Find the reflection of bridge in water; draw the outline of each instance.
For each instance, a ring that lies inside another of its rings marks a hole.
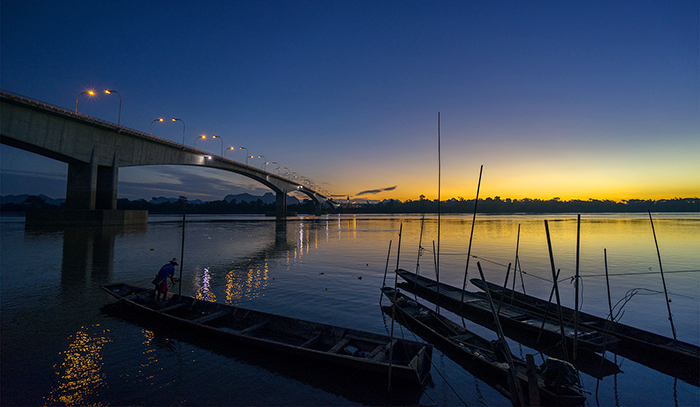
[[[210,290],[210,279],[212,274],[221,275],[224,270],[207,268],[196,270],[188,267],[187,244],[185,243],[184,274],[195,274],[193,281],[196,281],[193,294],[199,299],[236,303],[242,300],[255,298],[267,287],[269,275],[269,260],[287,257],[295,260],[308,253],[313,246],[318,244],[317,233],[319,223],[312,220],[302,220],[293,236],[289,236],[288,226],[292,221],[264,221],[259,222],[274,222],[274,236],[270,235],[267,243],[250,254],[234,259],[234,266],[224,272],[225,298],[217,298]],[[66,292],[75,293],[78,284],[85,290],[77,290],[81,292],[93,289],[95,285],[113,282],[116,238],[121,234],[145,234],[147,230],[145,226],[141,227],[128,226],[124,227],[110,226],[108,227],[90,227],[49,229],[53,232],[59,231],[63,233],[63,242],[61,274],[61,285]],[[185,234],[189,224],[208,222],[187,220],[185,224]],[[31,233],[41,233],[46,229],[33,229]],[[150,276],[150,270],[145,272],[144,276]]]

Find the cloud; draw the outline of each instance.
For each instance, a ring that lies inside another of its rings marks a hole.
[[[367,190],[357,193],[355,196],[367,195],[372,194],[376,194],[385,191],[391,191],[397,188],[397,186],[392,186],[394,187],[380,188],[382,189]]]

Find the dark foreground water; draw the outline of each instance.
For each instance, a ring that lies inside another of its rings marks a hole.
[[[150,217],[147,229],[110,229],[24,230],[23,218],[1,218],[1,405],[15,405],[348,405],[352,404],[509,405],[509,401],[436,350],[431,381],[424,390],[409,394],[387,394],[383,385],[364,387],[342,376],[297,367],[291,362],[233,346],[213,347],[205,339],[163,329],[122,316],[107,305],[115,302],[97,286],[116,281],[148,286],[159,267],[173,257],[180,257],[182,234],[181,217]],[[182,294],[294,317],[386,334],[392,322],[380,311],[379,301],[390,242],[389,271],[396,267],[399,230],[402,226],[400,267],[435,276],[433,245],[440,246],[440,281],[462,286],[471,227],[471,216],[442,216],[440,242],[434,216],[422,223],[419,216],[335,216],[289,220],[283,227],[263,217],[221,216],[189,216],[186,222]],[[581,240],[582,310],[602,317],[609,313],[603,253],[606,248],[613,306],[628,294],[636,293],[622,308],[621,322],[672,337],[651,226],[647,214],[582,215]],[[561,269],[561,302],[573,308],[576,243],[576,217],[572,215],[514,216],[477,216],[468,278],[479,276],[475,263],[479,260],[489,280],[502,284],[507,264],[514,261],[520,226],[519,253],[524,274],[515,287],[525,286],[528,294],[548,298],[551,288],[551,271],[543,219],[549,219],[556,267]],[[696,214],[654,214],[654,219],[678,340],[700,344],[700,217]],[[700,404],[699,388],[610,353],[605,357],[617,361],[624,373],[598,380],[582,373],[589,405],[681,406]],[[467,321],[468,327],[492,340],[496,334]],[[512,351],[519,355],[535,352],[511,342]],[[396,325],[396,335],[413,338],[412,334]],[[417,256],[423,223],[422,256]],[[394,284],[391,271],[386,280]]]

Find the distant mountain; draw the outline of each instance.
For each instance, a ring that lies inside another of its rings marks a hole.
[[[167,202],[174,203],[178,201],[178,198],[153,197],[149,202],[149,203],[156,204],[161,204]],[[193,204],[200,204],[204,203],[202,200],[198,199],[194,200],[189,200],[186,202]]]
[[[269,192],[261,196],[255,196],[247,193],[232,195],[234,194],[228,195],[224,198],[225,201],[230,202],[235,199],[237,203],[238,202],[254,202],[260,199],[263,203],[268,204],[276,202],[276,198],[275,193]],[[299,204],[299,200],[295,197],[291,196],[287,196],[287,205],[295,204]]]
[[[12,203],[19,204],[23,203],[30,195],[28,194],[22,194],[20,195],[8,195],[0,197],[0,204]],[[46,203],[50,205],[59,206],[65,202],[65,198],[54,199],[40,193],[39,197],[43,199]]]

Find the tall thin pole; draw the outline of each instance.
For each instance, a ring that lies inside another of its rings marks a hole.
[[[670,306],[667,290],[664,277],[661,258],[658,243],[655,232],[653,221],[650,210],[648,210],[650,220],[654,237],[657,253],[662,281],[666,302],[667,307],[674,340],[676,339],[676,332],[673,321]]]
[[[460,307],[460,311],[464,300],[464,292],[466,289],[466,284],[467,280],[469,263],[473,236],[475,223],[475,219],[477,211],[478,200],[481,180],[483,171],[483,165],[481,165],[479,179],[477,189],[474,209],[471,230],[469,243],[466,263],[462,294],[461,298]]]
[[[549,229],[547,219],[544,220],[547,238],[553,281],[554,279],[554,288],[556,296],[558,314],[560,326],[560,331],[563,349],[566,356],[568,359],[568,353],[564,329],[563,317],[562,317],[560,296],[558,288],[558,281],[557,283],[558,274],[555,270],[554,260]]]
[[[607,254],[607,249],[604,249],[604,256],[605,274],[606,280],[607,294],[609,306],[610,320],[612,322],[614,322],[613,311],[611,299],[610,286],[608,273]]]
[[[383,280],[382,289],[386,284],[386,276],[388,271],[388,267],[390,256],[391,247],[392,243],[392,240],[390,240],[390,242],[388,250],[386,263],[385,268],[384,278]],[[380,306],[381,304],[381,303],[383,295],[380,295]]]
[[[575,280],[574,284],[575,290],[575,302],[574,325],[574,330],[573,353],[573,360],[576,360],[577,356],[578,323],[578,315],[579,293],[579,271],[580,235],[580,226],[581,216],[582,215],[578,214],[577,221],[577,242],[576,253],[575,276]]]
[[[438,222],[437,245],[437,250],[435,263],[436,277],[436,281],[437,296],[439,299],[439,294],[440,286],[439,282],[440,262],[440,246],[441,224],[441,158],[440,135],[440,112],[438,112]]]
[[[398,273],[396,272],[399,268],[399,260],[401,243],[402,227],[402,223],[400,226],[398,247],[397,250],[397,259],[395,275],[394,292],[394,296],[392,304],[392,320],[390,338],[389,358],[388,377],[388,390],[391,391],[391,385],[393,353],[393,339],[395,316],[395,312],[397,293]]]
[[[417,257],[416,270],[416,274],[418,275],[420,271],[420,261],[422,246],[422,238],[424,227],[424,222],[425,214],[423,214],[421,218],[421,226],[419,238],[419,244]]]
[[[514,365],[509,347],[505,339],[498,315],[495,308],[489,289],[485,289],[490,306],[490,307],[495,320],[494,322],[496,326],[499,340],[506,359],[507,360],[512,378],[513,389],[518,397],[521,406],[525,406],[523,394],[520,388],[520,383]],[[483,272],[479,262],[477,262],[478,271],[479,271],[481,279],[485,287],[487,287]]]
[[[180,283],[178,289],[178,294],[181,295],[182,282],[182,278],[184,259],[184,253],[185,231],[185,213],[183,213],[182,226],[182,238],[181,247],[180,268],[180,273],[179,277]]]

